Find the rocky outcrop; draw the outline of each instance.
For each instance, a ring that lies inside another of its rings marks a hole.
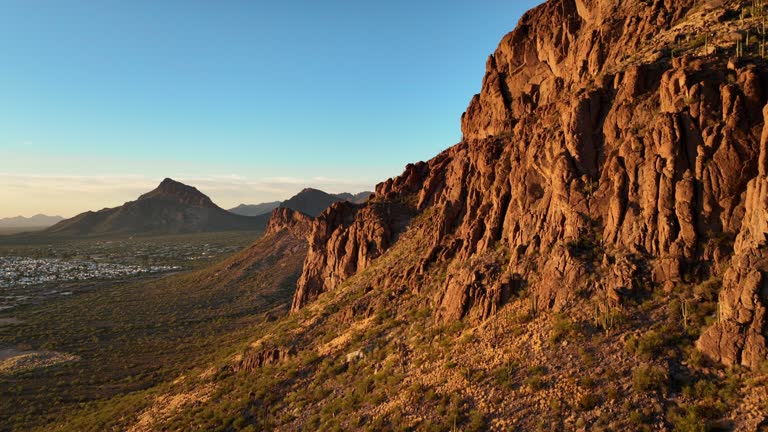
[[[302,239],[307,238],[311,231],[312,222],[312,218],[300,212],[287,208],[277,208],[272,211],[266,228],[265,235],[275,234],[281,231],[285,230],[291,233],[294,237]]]
[[[407,166],[404,173],[377,186],[375,196],[364,206],[333,206],[314,224],[309,253],[293,305],[295,311],[321,293],[332,290],[394,244],[397,231],[382,211],[396,206],[429,219],[415,229],[427,252],[382,281],[383,290],[391,280],[422,293],[420,276],[434,268],[448,269],[433,299],[439,320],[483,319],[498,310],[515,291],[528,290],[540,309],[568,309],[578,294],[597,295],[617,304],[636,291],[652,285],[675,285],[687,277],[723,276],[722,313],[724,322],[699,344],[703,351],[724,361],[753,365],[764,352],[764,277],[760,271],[766,232],[766,145],[762,108],[766,105],[768,75],[759,63],[732,60],[680,42],[708,31],[718,54],[732,52],[734,42],[724,37],[732,27],[718,27],[722,14],[705,6],[692,10],[693,1],[551,0],[526,14],[489,59],[481,93],[474,97],[462,119],[463,141],[430,160]],[[732,355],[719,355],[713,345],[737,336]]]
[[[759,367],[768,360],[768,349],[766,345],[766,312],[768,305],[768,256],[765,252],[757,253],[750,252],[742,255],[738,255],[733,259],[731,268],[726,272],[719,301],[719,314],[718,323],[709,328],[697,342],[697,348],[715,360],[728,365],[742,365],[748,367]]]
[[[381,255],[396,239],[397,235],[404,230],[409,218],[408,213],[404,206],[397,203],[370,203],[366,205],[357,205],[345,201],[335,203],[315,220],[309,238],[309,251],[293,302],[291,310],[296,311],[323,292],[331,290],[350,276],[363,269],[374,259]]]
[[[749,367],[758,367],[768,360],[768,347],[766,343],[768,324],[766,312],[768,307],[768,219],[768,122],[765,123],[761,140],[758,167],[758,175],[748,183],[745,195],[745,212],[740,231],[734,245],[735,254],[725,275],[719,301],[718,323],[707,330],[697,342],[697,348],[714,359],[728,365],[738,364]],[[768,105],[763,113],[768,119]]]
[[[499,135],[512,130],[517,122],[534,112],[537,108],[562,101],[562,94],[570,95],[590,85],[599,84],[631,53],[637,52],[645,42],[652,39],[654,35],[667,30],[684,16],[694,3],[694,0],[679,0],[618,2],[614,0],[563,0],[549,1],[523,15],[515,30],[504,37],[495,52],[488,59],[481,92],[473,98],[466,112],[462,117],[462,130],[466,139],[476,139]],[[581,101],[576,104],[577,128],[589,128],[589,122],[582,122],[580,116],[589,114],[590,106]],[[580,137],[589,145],[589,133]],[[590,148],[583,148],[587,157]]]
[[[278,364],[296,355],[295,349],[261,344],[251,347],[242,354],[235,357],[232,362],[232,369],[236,372],[251,372],[263,367]]]

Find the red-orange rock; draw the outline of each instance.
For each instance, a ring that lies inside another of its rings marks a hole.
[[[766,270],[763,263],[768,225],[768,137],[761,111],[766,104],[767,70],[737,61],[730,70],[720,56],[695,57],[692,53],[670,57],[669,52],[651,47],[657,40],[679,40],[679,24],[693,6],[693,0],[626,1],[606,0],[551,0],[527,13],[488,60],[480,94],[474,97],[462,119],[463,140],[431,160],[407,166],[404,174],[379,185],[373,198],[364,206],[336,205],[324,213],[313,226],[310,250],[292,307],[295,311],[319,294],[333,289],[393,245],[412,214],[429,214],[430,223],[417,225],[428,252],[381,281],[382,287],[404,281],[415,292],[423,291],[418,278],[433,266],[448,269],[443,283],[432,300],[440,320],[482,319],[495,312],[517,289],[528,288],[540,308],[563,309],[584,292],[618,302],[630,292],[655,284],[674,285],[695,268],[702,274],[720,276],[734,256],[723,290],[723,322],[704,335],[698,346],[706,353],[725,362],[753,366],[765,353]],[[732,249],[720,238],[737,238]]]

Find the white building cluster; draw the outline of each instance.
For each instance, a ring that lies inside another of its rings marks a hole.
[[[0,288],[10,288],[16,286],[24,286],[37,285],[56,282],[65,282],[112,279],[135,276],[152,273],[180,270],[179,266],[161,266],[155,265],[151,266],[129,265],[49,258],[38,258],[7,256],[0,258]]]

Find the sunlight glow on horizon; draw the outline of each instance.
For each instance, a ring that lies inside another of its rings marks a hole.
[[[95,211],[122,205],[157,187],[163,178],[136,175],[128,176],[96,176],[14,175],[0,172],[0,181],[4,185],[0,190],[0,202],[16,202],[17,215],[4,211],[0,218],[19,216],[30,217],[36,214],[43,214],[68,218],[89,210]],[[344,178],[249,178],[238,176],[215,175],[199,176],[180,175],[170,177],[175,180],[194,187],[210,197],[216,204],[225,209],[233,208],[240,204],[257,204],[263,202],[284,201],[309,186],[330,193],[373,191],[374,186],[359,180]],[[34,190],[35,200],[28,200],[24,197]],[[94,202],[100,202],[104,204],[96,207],[89,206]],[[243,198],[261,196],[259,200]]]
[[[459,0],[426,0],[418,3],[396,0],[385,4],[291,0],[276,2],[234,0],[230,2],[136,0],[131,2],[68,0],[7,0],[0,15],[0,51],[8,67],[0,68],[0,89],[6,103],[0,105],[0,179],[1,218],[41,213],[69,217],[81,212],[120,205],[153,188],[167,176],[196,187],[223,208],[286,199],[308,186],[334,193],[372,190],[376,184],[401,173],[407,163],[430,159],[461,139],[460,117],[473,95],[479,91],[487,57],[505,34],[513,29],[521,14],[541,2],[489,0],[481,6]]]

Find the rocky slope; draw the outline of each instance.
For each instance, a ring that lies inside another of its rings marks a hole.
[[[753,39],[746,45],[746,32],[756,34],[762,12],[740,21],[741,2],[652,1],[549,1],[524,15],[516,30],[506,36],[487,63],[481,93],[473,98],[462,119],[463,141],[428,162],[408,166],[404,174],[379,185],[369,205],[358,207],[334,206],[315,222],[308,259],[294,299],[294,312],[320,292],[329,291],[386,251],[407,225],[404,220],[388,220],[380,215],[430,212],[433,222],[423,233],[431,249],[390,279],[419,291],[419,275],[440,263],[450,263],[445,281],[434,300],[438,316],[446,322],[467,317],[486,318],[502,307],[512,292],[529,286],[539,308],[561,311],[573,306],[579,295],[606,297],[616,306],[654,286],[671,287],[696,280],[724,278],[718,323],[704,334],[698,345],[706,354],[725,363],[755,366],[766,359],[765,330],[766,278],[766,170],[768,129],[763,133],[768,74]],[[736,44],[745,44],[748,54],[735,59]]]
[[[48,235],[74,235],[157,234],[226,231],[235,230],[263,230],[269,216],[248,217],[233,214],[217,206],[205,195],[193,187],[182,184],[171,179],[165,179],[157,188],[141,196],[135,201],[128,202],[119,207],[104,209],[96,212],[90,211],[60,222],[44,231]]]
[[[525,14],[488,60],[480,94],[474,97],[462,119],[463,140],[429,161],[408,165],[402,175],[380,184],[366,204],[336,203],[312,222],[307,258],[292,303],[292,319],[303,323],[291,333],[288,347],[274,342],[252,365],[287,364],[316,371],[299,385],[278,385],[293,400],[313,401],[301,386],[321,384],[324,373],[300,353],[313,352],[325,362],[375,374],[393,364],[403,368],[403,382],[469,398],[458,405],[487,412],[480,423],[496,430],[548,428],[583,430],[585,424],[617,430],[673,427],[679,430],[729,429],[756,430],[768,424],[767,395],[758,391],[768,357],[766,338],[768,210],[768,106],[768,66],[763,59],[767,10],[763,2],[670,0],[551,0]],[[397,384],[379,404],[353,405],[352,412],[383,423],[429,429],[418,390],[402,399],[405,384]],[[468,325],[472,329],[445,343],[444,364],[428,353],[435,348],[428,335]],[[317,425],[311,416],[275,417],[288,431]],[[331,392],[343,399],[351,391],[341,378]],[[508,376],[510,389],[502,390],[488,375]],[[313,407],[324,413],[333,402],[315,401]],[[470,429],[474,423],[470,414],[457,420]],[[553,413],[552,422],[535,420],[544,412]],[[360,351],[360,366],[350,366]],[[343,417],[342,427],[356,424]],[[501,358],[516,366],[499,365]],[[705,388],[728,388],[718,393]]]
[[[307,240],[311,219],[305,215],[289,209],[277,208],[271,213],[264,236],[242,251],[222,262],[204,270],[201,282],[207,286],[214,286],[219,288],[236,287],[241,290],[257,291],[263,298],[279,294],[284,300],[284,294],[291,291],[300,274],[307,251]],[[274,304],[286,303],[283,299]]]
[[[216,396],[198,406],[177,411],[163,426],[227,427],[261,430],[677,430],[764,430],[768,425],[766,341],[768,198],[768,65],[762,58],[768,7],[761,1],[713,0],[550,0],[525,14],[488,60],[480,94],[474,97],[462,119],[463,140],[430,160],[408,165],[401,176],[384,181],[364,204],[336,203],[300,229],[309,233],[307,254],[288,316],[254,334],[254,343],[219,367],[217,377],[201,374],[193,382],[169,388],[169,397],[194,389],[215,388]]]

